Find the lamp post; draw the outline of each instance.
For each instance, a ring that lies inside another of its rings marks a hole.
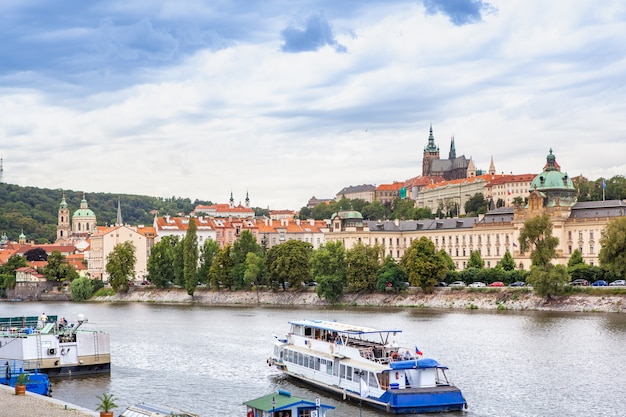
[[[274,416],[276,401],[274,396],[272,399],[272,417]]]

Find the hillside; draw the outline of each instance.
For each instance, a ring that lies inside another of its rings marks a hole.
[[[64,193],[71,214],[79,208],[83,195],[81,191],[29,187],[0,183],[0,235],[6,233],[10,240],[17,241],[19,236],[23,232],[29,241],[33,240],[37,243],[52,243],[56,238],[57,215],[60,203]],[[97,225],[102,226],[114,223],[117,216],[117,209],[118,197],[121,203],[123,222],[134,225],[144,224],[148,225],[152,224],[155,210],[161,215],[168,214],[189,213],[197,205],[211,205],[213,202],[196,200],[192,202],[189,198],[175,197],[164,199],[156,197],[137,195],[102,193],[87,193],[86,197],[89,207],[97,215]]]

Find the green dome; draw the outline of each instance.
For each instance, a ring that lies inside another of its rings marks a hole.
[[[363,217],[361,213],[357,211],[353,210],[346,210],[344,211],[340,211],[332,215],[331,218],[336,218],[334,217],[338,216],[342,219],[363,219]]]
[[[543,172],[534,178],[530,185],[530,192],[541,192],[544,196],[546,206],[573,206],[576,202],[576,190],[571,179],[567,173],[561,172],[555,157],[550,149],[546,165]]]
[[[83,197],[80,204],[80,208],[75,211],[73,215],[73,218],[78,217],[95,217],[95,213],[90,209],[89,210],[88,205],[86,199]]]

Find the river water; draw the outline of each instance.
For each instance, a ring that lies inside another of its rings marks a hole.
[[[284,335],[291,319],[327,319],[383,328],[399,328],[405,331],[397,338],[401,345],[418,346],[426,357],[431,357],[448,366],[453,381],[462,391],[469,405],[468,410],[439,416],[495,417],[512,416],[626,416],[626,314],[568,313],[455,310],[357,308],[249,307],[227,307],[160,305],[149,303],[22,303],[0,303],[0,316],[55,314],[71,319],[81,313],[89,319],[89,323],[110,334],[112,354],[111,375],[53,381],[53,397],[92,409],[96,408],[97,396],[105,392],[115,394],[120,412],[127,406],[139,402],[166,405],[197,413],[204,417],[246,415],[242,402],[282,389],[309,399],[320,397],[322,403],[337,406],[332,415],[336,417],[358,416],[379,417],[385,414],[354,402],[346,402],[328,393],[316,391],[281,375],[265,363],[272,347],[273,335]]]

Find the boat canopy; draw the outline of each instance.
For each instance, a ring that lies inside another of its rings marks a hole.
[[[400,333],[403,331],[399,329],[380,329],[337,322],[333,321],[315,320],[297,320],[288,322],[293,325],[325,330],[340,333],[352,335],[374,334],[387,333]]]
[[[418,369],[435,368],[442,368],[447,369],[446,367],[442,367],[436,360],[429,358],[422,358],[424,359],[410,360],[406,360],[394,362],[389,363],[392,370],[398,370],[418,368]]]
[[[308,407],[316,407],[316,402],[314,401],[307,400],[303,398],[292,396],[290,392],[282,390],[279,390],[278,392],[245,402],[243,404],[255,409],[264,411],[266,412],[279,411],[299,406]],[[327,409],[334,409],[335,407],[330,405],[320,404],[320,408]]]

